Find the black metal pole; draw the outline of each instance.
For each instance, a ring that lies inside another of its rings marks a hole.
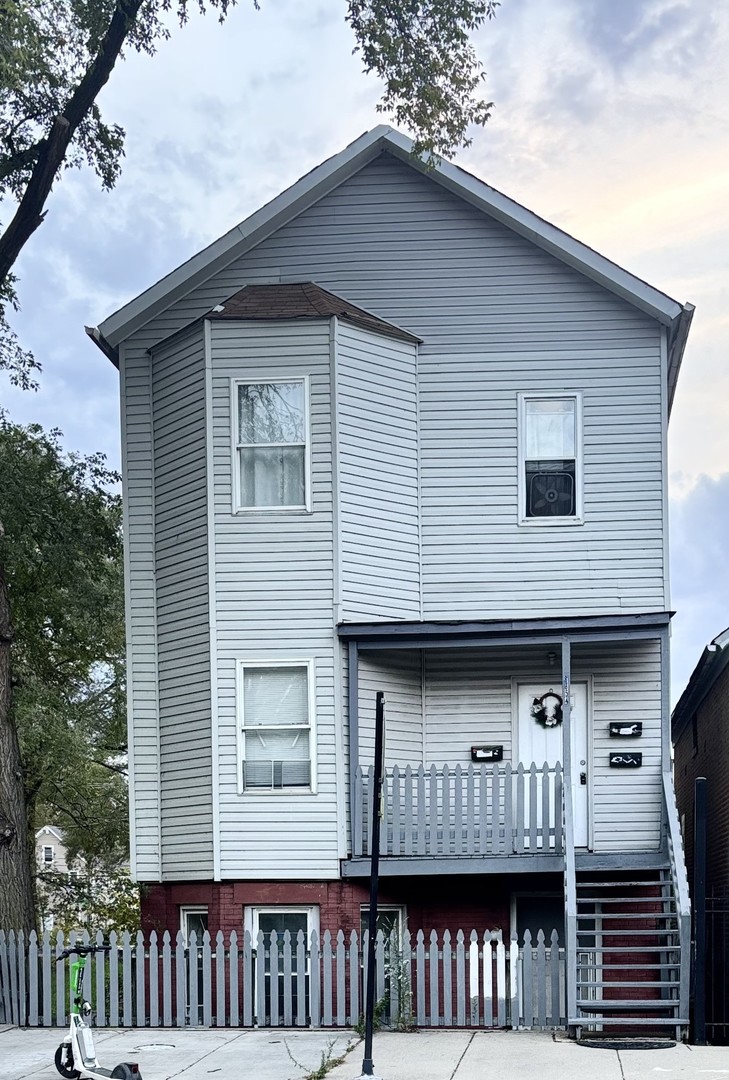
[[[382,787],[384,767],[384,717],[385,693],[379,690],[376,695],[375,734],[375,750],[372,809],[370,896],[368,928],[367,972],[365,1010],[364,1054],[362,1068],[362,1076],[374,1076],[372,1052],[374,1025],[375,985],[375,948],[379,879],[380,833],[380,823],[382,815]]]
[[[699,776],[695,781],[694,812],[693,893],[694,933],[694,1042],[697,1045],[706,1045],[706,874],[707,852],[707,779]]]

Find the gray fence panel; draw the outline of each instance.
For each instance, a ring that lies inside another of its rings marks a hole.
[[[198,945],[196,931],[192,930],[189,936],[187,954],[187,977],[188,997],[187,1022],[191,1028],[199,1027],[199,1003],[198,999],[200,960],[200,951]]]
[[[177,1027],[184,1027],[186,1022],[186,986],[187,976],[184,938],[181,931],[177,931],[175,947],[175,961],[174,965],[175,971],[176,1023]]]
[[[146,1025],[146,1011],[145,946],[143,933],[139,931],[136,936],[134,949],[136,993],[136,1025],[140,1027]]]
[[[336,938],[336,1025],[343,1028],[346,1024],[346,950],[343,930],[338,930]]]
[[[320,955],[319,940],[316,931],[312,931],[310,945],[310,1011],[311,1025],[317,1028],[321,1023],[321,1008]]]
[[[39,1020],[38,953],[37,933],[33,930],[30,935],[28,950],[28,969],[29,979],[28,992],[29,998],[28,1021],[30,1026],[38,1026]]]
[[[511,1021],[513,1027],[522,1026],[532,1028],[534,1023],[534,1004],[533,995],[534,987],[533,964],[533,949],[530,929],[525,929],[523,949],[521,954],[522,974],[521,985],[522,995],[522,1016],[512,1014]]]
[[[430,1026],[437,1026],[439,1022],[440,1011],[439,992],[439,952],[437,935],[435,931],[431,931],[429,942],[429,951],[430,1001],[430,1013],[429,1020]]]
[[[244,937],[243,964],[243,1025],[250,1028],[253,1024],[254,1006],[253,972],[254,968],[253,946],[250,932],[245,930]]]
[[[545,939],[544,932],[540,929],[537,934],[535,986],[536,994],[536,1026],[544,1029],[547,1025],[547,972]]]
[[[56,935],[55,960],[56,1002],[56,1026],[65,1027],[66,1023],[66,960],[58,960],[59,955],[63,950],[63,936],[59,931]]]
[[[263,1027],[266,1023],[266,1003],[265,986],[266,982],[265,967],[265,942],[263,932],[259,930],[257,937],[255,955],[255,974],[256,1008],[255,1013],[258,1025]]]
[[[483,992],[484,1004],[483,1021],[485,1027],[490,1028],[494,1026],[494,997],[493,974],[493,949],[490,937],[485,932],[483,946]]]
[[[42,951],[42,963],[41,970],[42,986],[43,1008],[43,1026],[52,1026],[53,1022],[52,1007],[52,960],[50,934],[47,930],[43,932]]]
[[[452,955],[451,936],[449,931],[445,930],[443,936],[442,955],[443,1010],[439,1019],[448,1027],[453,1026],[452,969]]]
[[[283,937],[282,955],[283,963],[283,1022],[284,1026],[288,1027],[292,1026],[293,1020],[293,1001],[292,958],[291,935],[289,930],[285,930]]]
[[[322,951],[322,1025],[331,1026],[333,1022],[332,991],[332,958],[331,935],[330,931],[326,930],[323,936]]]
[[[471,994],[467,994],[466,979],[465,948],[463,930],[458,930],[456,942],[456,1022],[458,1026],[466,1026],[466,1003]]]
[[[350,935],[349,952],[349,990],[350,1012],[350,1024],[353,1026],[359,1022],[360,1016],[359,993],[359,975],[360,971],[359,956],[359,951],[356,931],[352,930]]]
[[[131,937],[127,930],[122,934],[122,978],[123,1010],[122,1023],[124,1027],[133,1026],[132,995],[132,960]]]
[[[418,930],[416,938],[416,984],[417,988],[416,1009],[416,1021],[418,1026],[422,1026],[426,1023],[425,992],[425,954],[424,935],[422,930]]]
[[[106,1005],[106,962],[107,954],[104,950],[93,954],[95,981],[95,994],[94,998],[95,1014],[95,1023],[97,1027],[105,1027],[107,1022]],[[104,934],[99,930],[95,936],[95,945],[101,948],[104,944]]]

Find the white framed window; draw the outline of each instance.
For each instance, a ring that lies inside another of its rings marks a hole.
[[[316,792],[316,751],[314,695],[314,661],[309,660],[241,661],[238,668],[238,697],[240,750],[239,757],[239,792],[254,793],[277,792]]]
[[[286,930],[290,931],[292,946],[296,943],[299,930],[305,931],[308,946],[312,931],[320,932],[319,909],[318,905],[267,905],[265,906],[246,906],[244,912],[244,929],[249,931],[255,945],[259,931],[263,932],[266,945],[270,944],[270,935],[274,930],[280,943]]]
[[[235,512],[297,510],[310,511],[310,453],[309,382],[307,376],[255,381],[232,380],[233,408],[234,483],[233,502]]]
[[[255,1015],[260,1025],[271,1022],[272,1005],[276,1004],[278,1018],[284,1017],[286,997],[285,977],[282,968],[285,931],[290,932],[291,956],[291,979],[289,983],[293,1016],[297,1017],[301,1010],[307,1019],[310,1014],[310,949],[312,932],[320,933],[319,906],[290,905],[246,906],[244,910],[244,929],[250,933],[253,950],[257,950],[259,931],[263,934],[264,961],[263,965],[265,983],[263,996],[264,1016]],[[301,930],[305,935],[304,962],[304,1001],[299,1001],[299,971],[298,935]],[[278,949],[278,986],[272,982],[270,949],[273,931],[275,932]],[[259,995],[254,991],[254,1000],[256,1011],[259,1007]]]
[[[581,524],[583,520],[582,475],[582,394],[576,391],[568,393],[546,391],[519,394],[518,476],[519,525]]]
[[[53,846],[49,845],[43,845],[43,864],[46,866],[52,865],[54,861],[54,850]]]
[[[208,930],[208,906],[198,905],[180,906],[180,927],[186,946],[189,942],[190,934],[194,931],[196,935],[196,941],[198,946],[202,945],[203,937],[204,932]]]

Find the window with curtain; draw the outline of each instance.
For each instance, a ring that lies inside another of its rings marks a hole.
[[[521,395],[520,467],[520,484],[523,493],[520,520],[548,519],[578,519],[581,515],[580,447],[579,442],[580,420],[579,397],[575,394],[562,396]]]
[[[306,663],[277,666],[242,665],[241,675],[242,691],[242,721],[243,743],[242,790],[312,789],[312,718],[310,714],[310,664]]]
[[[239,509],[307,508],[307,392],[306,379],[252,383],[236,383],[236,403],[237,504]]]

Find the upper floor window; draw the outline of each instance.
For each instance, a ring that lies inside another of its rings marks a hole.
[[[580,393],[566,394],[536,393],[519,395],[520,428],[519,433],[519,470],[520,524],[530,524],[556,522],[579,524],[582,519],[582,486],[581,397]]]
[[[268,509],[309,509],[308,447],[309,437],[307,380],[303,378],[257,382],[235,382],[235,459],[236,490],[235,505],[237,510]]]
[[[43,847],[43,862],[45,865],[49,865],[53,864],[54,860],[54,850],[53,846],[45,845]]]
[[[242,741],[241,781],[243,791],[294,789],[314,790],[313,662],[309,661],[241,664],[239,685]]]

